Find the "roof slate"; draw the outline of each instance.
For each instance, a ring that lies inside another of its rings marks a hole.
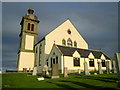
[[[80,57],[87,58],[88,58],[89,54],[92,53],[96,59],[100,59],[100,58],[102,54],[106,57],[105,58],[110,60],[110,58],[106,55],[103,53],[101,52],[103,51],[89,49],[83,49],[79,48],[71,47],[66,46],[56,45],[62,53],[64,56],[72,56],[75,51],[76,51],[82,56]]]

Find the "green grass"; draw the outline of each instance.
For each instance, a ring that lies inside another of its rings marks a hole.
[[[83,75],[75,74],[70,74],[69,77],[65,78],[60,75],[60,78],[56,79],[47,78],[46,77],[44,81],[38,81],[37,78],[41,77],[39,76],[32,76],[31,74],[23,73],[4,73],[2,76],[3,81],[2,82],[2,87],[5,88],[67,88],[65,89],[70,88],[81,88],[86,90],[87,89],[93,89],[97,90],[95,89],[106,88],[116,88],[117,75],[115,74],[110,74],[94,75],[85,75],[87,76]]]

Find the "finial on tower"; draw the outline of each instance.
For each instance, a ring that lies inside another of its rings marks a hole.
[[[33,14],[34,12],[35,11],[31,8],[28,9],[28,14]]]

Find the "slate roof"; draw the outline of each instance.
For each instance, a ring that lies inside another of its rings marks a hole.
[[[66,46],[56,45],[62,53],[64,56],[72,56],[75,51],[76,51],[82,56],[80,57],[88,58],[88,56],[91,52],[93,54],[96,59],[100,59],[100,58],[102,54],[106,57],[105,58],[110,60],[112,58],[110,58],[101,51],[97,50],[87,49],[83,49],[79,48],[71,47]]]

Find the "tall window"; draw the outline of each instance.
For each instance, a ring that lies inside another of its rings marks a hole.
[[[94,67],[94,59],[90,59],[89,61],[89,65],[90,67]]]
[[[28,23],[28,25],[27,29],[30,30],[30,23]]]
[[[70,46],[72,46],[72,42],[70,38],[67,40],[67,45]]]
[[[102,60],[101,63],[102,63],[102,67],[105,67],[105,60]]]
[[[77,47],[77,43],[78,42],[74,41],[74,47]]]
[[[56,64],[58,64],[58,56],[56,56]]]
[[[73,61],[74,59],[73,63],[74,61],[74,66],[80,66],[80,58],[74,58]]]
[[[52,66],[52,57],[51,59],[51,68]]]
[[[62,43],[62,45],[66,45],[66,42],[63,38]]]
[[[55,64],[55,58],[53,58],[53,64]]]
[[[34,31],[34,24],[32,24],[31,27],[31,31]]]

